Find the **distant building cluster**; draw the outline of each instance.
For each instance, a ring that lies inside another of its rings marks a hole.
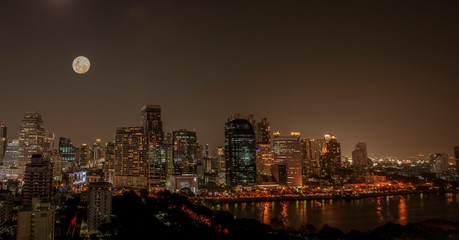
[[[54,133],[47,132],[40,113],[30,112],[25,114],[20,127],[18,139],[8,139],[7,127],[0,123],[0,180],[2,178],[0,196],[0,233],[7,231],[5,223],[12,219],[13,197],[15,193],[22,193],[22,207],[18,213],[18,239],[53,239],[56,206],[53,189],[65,187],[77,192],[82,191],[88,192],[87,233],[96,233],[98,228],[111,220],[112,192],[126,189],[155,191],[164,189],[194,193],[203,188],[222,187],[234,188],[264,186],[281,186],[296,189],[312,184],[328,185],[376,181],[386,178],[377,176],[370,170],[397,171],[401,169],[398,163],[386,168],[377,161],[368,157],[367,143],[361,142],[356,144],[351,157],[343,156],[340,143],[335,135],[326,134],[323,138],[302,137],[300,132],[293,131],[286,133],[272,130],[267,118],[256,121],[253,115],[242,117],[238,114],[233,114],[224,124],[224,143],[213,151],[208,145],[200,145],[196,131],[181,129],[170,132],[164,132],[160,105],[145,105],[140,110],[140,123],[136,126],[121,126],[114,129],[114,139],[104,142],[100,138],[89,144],[74,145],[69,137],[61,137],[56,141]],[[459,147],[454,147],[455,156],[453,160],[442,152],[430,155],[419,172],[427,172],[438,177],[449,176],[452,167],[459,163]],[[456,175],[459,175],[459,168],[455,168]]]

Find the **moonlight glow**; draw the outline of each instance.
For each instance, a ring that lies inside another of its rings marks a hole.
[[[89,71],[90,67],[90,63],[89,59],[83,56],[78,56],[80,57],[75,58],[72,65],[75,72],[79,74],[84,74]]]

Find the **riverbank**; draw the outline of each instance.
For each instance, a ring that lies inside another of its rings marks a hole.
[[[219,204],[243,203],[252,202],[270,202],[285,201],[308,200],[348,200],[369,198],[378,197],[393,196],[402,195],[417,194],[452,193],[459,194],[459,191],[455,190],[445,190],[414,190],[396,191],[390,192],[368,193],[362,193],[350,195],[334,194],[307,195],[291,196],[282,196],[260,197],[249,197],[219,198],[211,197],[205,198],[201,197],[191,198],[191,201],[202,204],[207,206],[211,206]]]

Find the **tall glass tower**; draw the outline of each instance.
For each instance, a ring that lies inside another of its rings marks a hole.
[[[256,142],[254,130],[250,122],[244,119],[230,119],[225,125],[225,147],[226,169],[226,181],[228,186],[235,186],[239,185],[246,186],[252,186],[256,184]]]

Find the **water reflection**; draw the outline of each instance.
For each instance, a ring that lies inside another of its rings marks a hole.
[[[401,224],[406,224],[412,222],[420,222],[429,219],[443,219],[456,222],[459,209],[459,194],[446,195],[444,194],[414,194],[409,197],[407,196],[403,197],[399,196],[393,197],[379,197],[362,199],[344,200],[311,200],[283,202],[263,202],[252,204],[248,203],[245,207],[241,204],[221,204],[220,208],[231,212],[238,218],[250,218],[259,220],[265,224],[269,224],[273,218],[278,219],[280,224],[287,226],[293,229],[297,229],[302,225],[309,223],[313,224],[316,228],[320,228],[325,224],[339,228],[344,231],[349,231],[353,229],[364,231],[371,230],[389,221]]]
[[[288,202],[280,202],[281,208],[282,208],[281,215],[281,221],[284,226],[287,227],[289,226],[288,213]]]
[[[399,210],[399,223],[403,225],[405,225],[407,222],[407,216],[406,207],[407,209],[405,197],[401,196],[400,195]]]
[[[379,220],[380,223],[384,223],[384,219],[382,213],[382,197],[377,197],[376,202],[377,209],[377,213]]]

